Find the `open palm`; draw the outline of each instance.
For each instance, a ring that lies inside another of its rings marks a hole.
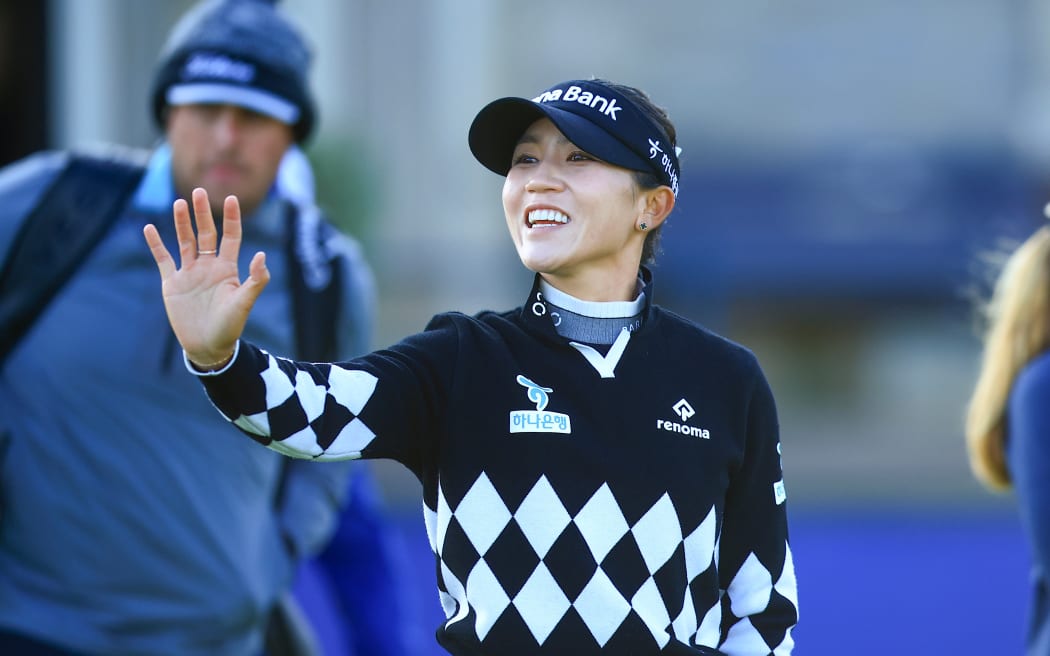
[[[229,361],[255,301],[269,280],[269,273],[265,265],[265,255],[261,252],[254,255],[249,266],[249,276],[243,283],[239,280],[237,264],[242,235],[239,203],[235,196],[225,198],[223,209],[223,234],[220,246],[206,191],[198,187],[191,193],[197,232],[195,238],[188,203],[181,199],[175,201],[173,210],[181,267],[177,267],[173,258],[163,243],[155,226],[151,224],[144,227],[144,236],[160,271],[163,299],[171,327],[191,362],[201,369],[215,369]]]

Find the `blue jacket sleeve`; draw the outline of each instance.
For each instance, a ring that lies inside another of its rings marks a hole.
[[[1045,577],[1050,571],[1050,402],[1050,355],[1045,355],[1031,362],[1018,376],[1011,391],[1008,408],[1008,463],[1022,523],[1031,542],[1033,565]]]

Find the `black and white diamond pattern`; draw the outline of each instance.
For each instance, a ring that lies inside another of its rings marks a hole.
[[[684,536],[673,502],[664,494],[633,525],[629,524],[608,485],[602,485],[575,516],[569,514],[549,480],[542,475],[517,508],[508,508],[491,480],[483,472],[454,507],[439,488],[437,512],[426,511],[431,546],[440,559],[445,590],[441,600],[450,626],[467,618],[473,610],[475,635],[483,643],[496,624],[509,614],[519,617],[539,645],[543,645],[563,619],[577,616],[599,647],[604,647],[632,614],[647,627],[657,648],[664,648],[672,638],[687,644],[719,647],[721,612],[718,598],[712,598],[710,608],[693,608],[691,585],[708,585],[717,565],[716,515],[713,507],[704,520]],[[752,555],[737,573],[728,591],[733,614],[741,618],[765,609],[774,588],[794,602],[794,576],[790,564],[775,586],[768,570]],[[768,646],[760,633],[745,619],[733,626],[723,647],[727,653],[789,653],[791,637],[779,645]],[[511,577],[503,576],[494,563],[502,563],[501,544],[516,542],[517,563],[528,563],[530,571]],[[577,552],[572,559],[557,559],[559,547],[575,544],[584,546],[593,560],[588,561]],[[666,585],[665,580],[680,580],[684,569],[685,585]]]
[[[539,474],[530,487],[514,480],[515,492],[501,491],[486,472],[461,481],[444,471],[436,492],[436,510],[424,509],[430,545],[439,559],[441,600],[447,619],[443,631],[499,648],[508,644],[516,654],[541,646],[546,654],[599,650],[626,653],[665,647],[673,640],[680,645],[716,648],[727,654],[790,654],[793,642],[788,622],[756,626],[751,620],[769,613],[797,615],[796,583],[789,546],[765,545],[775,563],[765,564],[756,552],[747,556],[735,572],[719,572],[719,523],[714,504],[701,521],[695,513],[687,523],[667,493],[649,502],[629,480],[622,491],[610,480],[568,507],[549,476]],[[355,458],[376,439],[374,432],[359,417],[375,392],[378,380],[372,373],[320,364],[302,368],[264,353],[257,379],[246,385],[237,426],[274,449],[291,456],[324,459]],[[729,575],[730,584],[722,591],[718,580]],[[445,494],[449,489],[467,490],[452,497]]]
[[[781,576],[774,584],[771,575],[754,554],[749,555],[734,577],[727,591],[731,603],[730,607],[733,615],[743,618],[731,627],[721,649],[729,653],[766,653],[771,647],[746,616],[761,612],[768,606],[771,596],[774,592],[789,600],[794,608],[798,609],[796,581],[790,547],[786,546],[786,561]],[[780,644],[773,646],[772,651],[773,655],[790,654],[794,644],[789,631]]]
[[[232,422],[244,431],[257,435],[267,436],[275,432],[289,437],[267,443],[270,448],[289,456],[334,460],[359,457],[361,451],[374,439],[375,434],[358,416],[374,392],[378,379],[368,372],[327,366],[326,378],[318,382],[309,372],[293,368],[283,369],[278,359],[267,353],[268,367],[259,374],[265,387],[265,410],[236,418]],[[279,425],[281,430],[270,430]]]

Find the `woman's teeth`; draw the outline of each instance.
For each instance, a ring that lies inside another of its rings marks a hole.
[[[528,215],[528,223],[530,227],[541,225],[547,225],[566,224],[569,220],[567,216],[558,210],[548,209],[539,209],[531,211]]]

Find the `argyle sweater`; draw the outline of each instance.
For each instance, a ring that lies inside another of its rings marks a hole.
[[[751,352],[651,303],[652,285],[648,285],[641,329],[623,333],[605,354],[556,334],[537,279],[525,305],[511,312],[439,315],[420,333],[384,350],[339,365],[290,362],[243,342],[227,369],[201,378],[212,401],[230,421],[258,441],[287,455],[314,459],[391,458],[407,466],[422,481],[427,531],[436,559],[437,583],[447,619],[436,633],[440,644],[452,654],[515,656],[609,654],[790,654],[797,615],[796,586],[788,536],[777,418],[770,389]]]

